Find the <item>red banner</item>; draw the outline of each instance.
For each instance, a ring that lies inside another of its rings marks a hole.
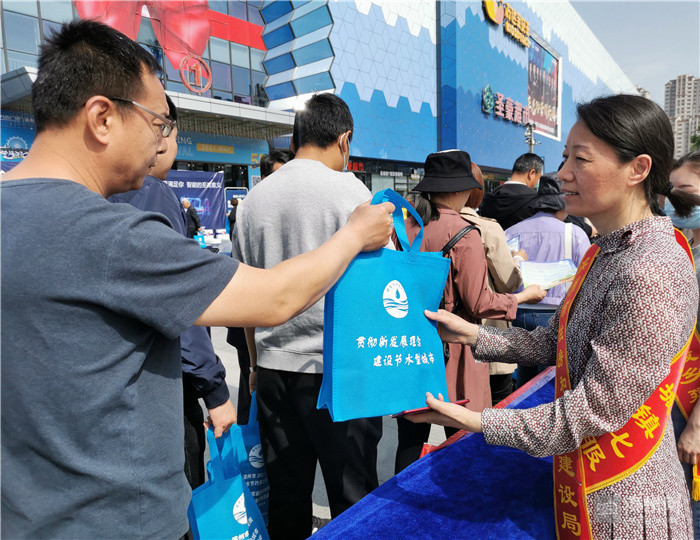
[[[150,15],[154,33],[164,52],[174,69],[178,70],[183,59],[189,55],[200,57],[204,51],[211,35],[230,41],[265,50],[264,44],[261,37],[262,27],[209,9],[207,0],[73,0],[78,14],[82,19],[93,19],[113,27],[136,41],[140,27],[142,8],[146,6]]]

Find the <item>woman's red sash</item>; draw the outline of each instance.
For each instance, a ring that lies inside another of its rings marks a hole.
[[[555,515],[558,539],[591,539],[592,535],[586,495],[613,484],[637,471],[654,453],[662,440],[679,384],[690,345],[697,336],[694,332],[690,339],[672,360],[669,374],[622,428],[614,432],[584,438],[580,447],[566,454],[553,457]],[[572,389],[569,374],[566,341],[566,332],[572,305],[600,249],[597,245],[592,245],[586,253],[561,308],[558,331],[555,388],[555,398],[559,398]]]
[[[682,373],[679,386],[676,395],[676,402],[685,419],[688,420],[700,395],[700,336],[696,325],[695,329]],[[695,501],[700,500],[700,474],[698,470],[698,463],[693,468],[692,496]],[[677,242],[682,246],[690,258],[694,266],[694,260],[690,246],[686,238],[677,228],[675,232]]]

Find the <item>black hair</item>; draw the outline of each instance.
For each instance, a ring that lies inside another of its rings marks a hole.
[[[543,172],[544,162],[541,157],[533,153],[525,153],[516,159],[513,166],[512,171],[513,174],[518,173],[526,174],[531,170],[535,170],[539,173]]]
[[[119,97],[132,100],[138,97],[143,90],[142,71],[158,74],[160,67],[154,57],[139,45],[115,29],[92,20],[79,20],[65,24],[42,45],[38,65],[38,76],[32,87],[32,102],[37,134],[50,126],[64,125],[72,120],[92,96]],[[126,106],[116,102],[119,108]]]
[[[177,108],[171,98],[166,93],[165,98],[166,96],[166,101],[168,105],[169,110],[169,114],[166,116],[170,119],[176,122],[177,122],[178,118],[178,112]]]
[[[263,155],[260,161],[261,176],[264,177],[269,176],[273,171],[273,167],[276,163],[285,164],[294,158],[294,154],[289,149],[282,149],[280,150],[273,150],[268,154]]]
[[[440,214],[436,205],[430,198],[432,194],[421,192],[416,199],[415,206],[416,211],[421,218],[424,224],[426,224],[430,222],[439,220]]]
[[[352,139],[352,131],[354,127],[353,119],[347,104],[339,97],[329,93],[314,94],[305,104],[304,108],[297,111],[295,117],[292,142],[296,150],[306,145],[310,145],[320,148],[326,148],[335,142],[342,133],[350,131],[349,143]]]
[[[612,147],[621,163],[628,163],[641,154],[648,154],[653,162],[650,171],[644,182],[645,197],[652,211],[658,215],[662,213],[658,204],[658,196],[663,195],[667,197],[680,217],[687,217],[695,205],[700,204],[700,197],[677,189],[671,189],[669,178],[673,163],[674,138],[671,125],[667,115],[655,102],[641,96],[621,94],[596,99],[588,103],[578,105],[577,110],[578,117],[592,134]]]
[[[672,170],[674,171],[681,168],[681,167],[688,166],[698,175],[700,176],[700,150],[695,150],[683,156],[679,159],[675,161]]]

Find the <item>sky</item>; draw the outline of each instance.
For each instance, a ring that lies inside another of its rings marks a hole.
[[[653,100],[663,107],[664,93],[664,84],[682,74],[700,76],[700,4],[699,0],[677,1],[640,1],[636,0],[612,1],[572,0],[572,5],[632,82],[648,90]]]

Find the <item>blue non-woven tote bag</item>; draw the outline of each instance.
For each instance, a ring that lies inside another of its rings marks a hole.
[[[237,445],[233,443],[231,437],[240,437],[240,432],[227,432],[218,439],[214,437],[213,431],[209,428],[207,435],[210,453],[210,462],[206,465],[210,477],[206,483],[193,490],[191,503],[188,509],[188,517],[195,540],[232,540],[269,540],[262,516],[253,497],[245,484],[241,472],[237,471],[233,476],[226,478],[222,460],[221,448],[231,447],[235,455]],[[226,464],[230,471],[235,459]]]
[[[425,317],[424,310],[437,311],[442,297],[451,262],[440,253],[420,252],[423,235],[422,221],[411,204],[391,189],[387,189],[375,194],[372,204],[388,201],[396,206],[393,216],[395,231],[403,251],[384,249],[358,255],[325,297],[323,356],[323,378],[317,405],[318,409],[327,408],[333,420],[338,421],[385,415],[424,406],[426,392],[447,394],[443,347],[434,322]],[[422,226],[412,244],[408,242],[401,208],[405,208]]]
[[[257,416],[257,406],[256,393],[252,392],[248,424],[231,426],[230,436],[219,444],[222,438],[216,440],[222,457],[224,477],[228,478],[240,472],[247,486],[256,502],[266,524],[267,523],[269,488],[263,459],[259,427]]]

